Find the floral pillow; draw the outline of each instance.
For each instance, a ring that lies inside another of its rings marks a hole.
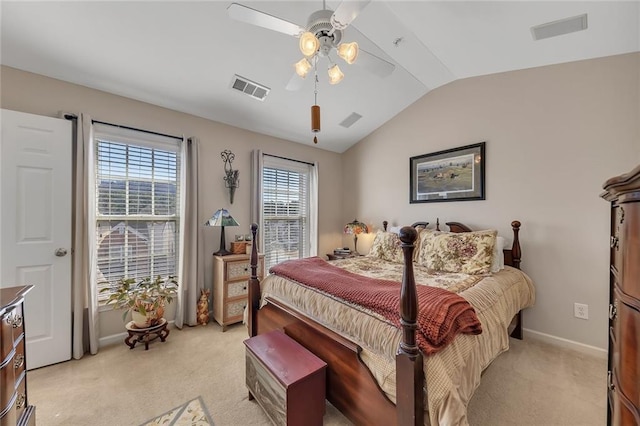
[[[396,233],[379,231],[376,234],[373,244],[369,252],[368,256],[399,263],[404,263],[404,258],[399,237]]]
[[[475,275],[490,273],[493,259],[496,242],[497,231],[493,230],[459,233],[441,233],[425,230],[420,233],[421,244],[417,263],[433,271],[459,273]]]

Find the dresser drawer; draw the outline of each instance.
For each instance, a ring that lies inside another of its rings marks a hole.
[[[622,291],[627,295],[640,300],[640,202],[626,203],[621,205],[620,209],[624,209],[624,223],[621,231],[623,235],[621,241],[623,245],[620,249],[622,258],[623,277],[620,282]]]
[[[637,407],[619,390],[619,383],[617,378],[618,374],[614,373],[613,382],[612,380],[613,387],[608,390],[609,402],[612,408],[611,423],[613,425],[619,426],[634,425],[640,425],[640,412]]]
[[[610,251],[610,259],[611,265],[618,277],[621,277],[622,271],[622,254],[623,234],[622,230],[625,219],[625,209],[619,206],[617,206],[612,209],[611,224]]]
[[[9,310],[3,315],[1,323],[2,330],[1,331],[2,335],[0,353],[1,354],[0,361],[1,362],[7,358],[13,349],[15,341],[21,336],[24,330],[22,311],[21,305],[17,305],[13,309]]]
[[[637,406],[640,406],[640,383],[637,378],[640,377],[640,312],[625,303],[619,303],[617,310],[616,327],[616,348],[613,359],[620,392],[630,401]]]
[[[9,405],[14,397],[15,391],[16,379],[20,376],[16,376],[14,367],[15,351],[14,354],[0,370],[0,412]]]
[[[227,284],[227,297],[232,298],[245,295],[248,293],[248,280],[246,281],[241,281],[231,282]]]

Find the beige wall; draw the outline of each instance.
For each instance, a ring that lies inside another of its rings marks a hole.
[[[319,254],[327,252],[340,243],[353,246],[353,240],[340,234],[343,224],[356,217],[378,228],[385,218],[395,225],[421,220],[461,221],[477,228],[496,227],[502,235],[511,236],[509,223],[515,218],[522,222],[523,269],[534,279],[537,287],[537,304],[525,313],[525,328],[605,349],[608,288],[608,206],[598,195],[605,179],[632,169],[640,160],[639,98],[640,55],[633,54],[460,80],[432,91],[342,155],[265,136],[159,107],[10,68],[1,67],[1,108],[57,117],[58,111],[87,112],[97,119],[170,134],[196,136],[201,140],[201,223],[218,208],[227,207],[246,230],[249,224],[249,201],[250,151],[256,147],[271,153],[320,163],[320,233]],[[409,204],[409,157],[482,141],[487,141],[487,197],[485,201]],[[241,184],[232,207],[222,181],[224,175],[220,152],[229,148],[237,155],[234,164],[240,171]],[[219,231],[203,227],[206,283],[211,285],[211,253],[218,249]],[[101,337],[123,331],[118,313],[101,313]],[[588,303],[590,319],[586,321],[573,318],[573,302]],[[359,250],[365,253],[372,239],[372,234],[359,238]],[[342,192],[342,182],[349,182],[349,190]],[[228,241],[235,232],[231,228],[227,230]]]
[[[639,54],[631,54],[460,80],[432,91],[342,155],[344,178],[352,187],[344,196],[343,222],[355,216],[377,227],[385,218],[397,226],[420,220],[460,221],[478,229],[494,227],[503,235],[511,237],[510,222],[515,219],[522,221],[523,270],[535,280],[538,302],[525,313],[525,328],[601,348],[607,348],[609,206],[599,196],[603,182],[609,177],[628,171],[639,162]],[[486,140],[486,201],[409,204],[409,157],[474,143]],[[589,304],[589,320],[575,319],[573,315],[573,302]]]
[[[227,245],[236,233],[250,233],[250,154],[253,149],[261,149],[265,152],[306,161],[319,163],[319,253],[325,253],[340,244],[342,222],[341,199],[342,166],[339,154],[239,129],[234,127],[99,91],[3,66],[1,70],[1,108],[48,116],[57,117],[60,111],[89,113],[94,119],[174,135],[196,136],[200,141],[200,203],[199,220],[202,224],[220,207],[228,208],[241,227],[226,229]],[[224,187],[224,166],[219,153],[225,149],[231,149],[237,156],[232,166],[240,171],[240,187],[236,192],[233,205],[229,204],[228,192]],[[203,226],[201,232],[204,239],[204,260],[205,282],[210,288],[212,279],[212,253],[218,249],[220,234],[218,229]],[[113,312],[103,312],[100,319],[100,338],[122,332],[121,315]]]

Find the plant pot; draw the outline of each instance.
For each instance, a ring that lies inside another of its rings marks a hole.
[[[132,310],[131,313],[132,320],[137,328],[149,328],[158,323],[158,317],[155,311],[147,312],[146,316],[135,310]]]

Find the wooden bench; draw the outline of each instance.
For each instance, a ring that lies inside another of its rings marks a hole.
[[[322,419],[325,411],[326,363],[279,330],[275,330],[245,340],[246,350],[246,382],[249,392],[249,399],[256,399],[274,425],[322,425]]]

